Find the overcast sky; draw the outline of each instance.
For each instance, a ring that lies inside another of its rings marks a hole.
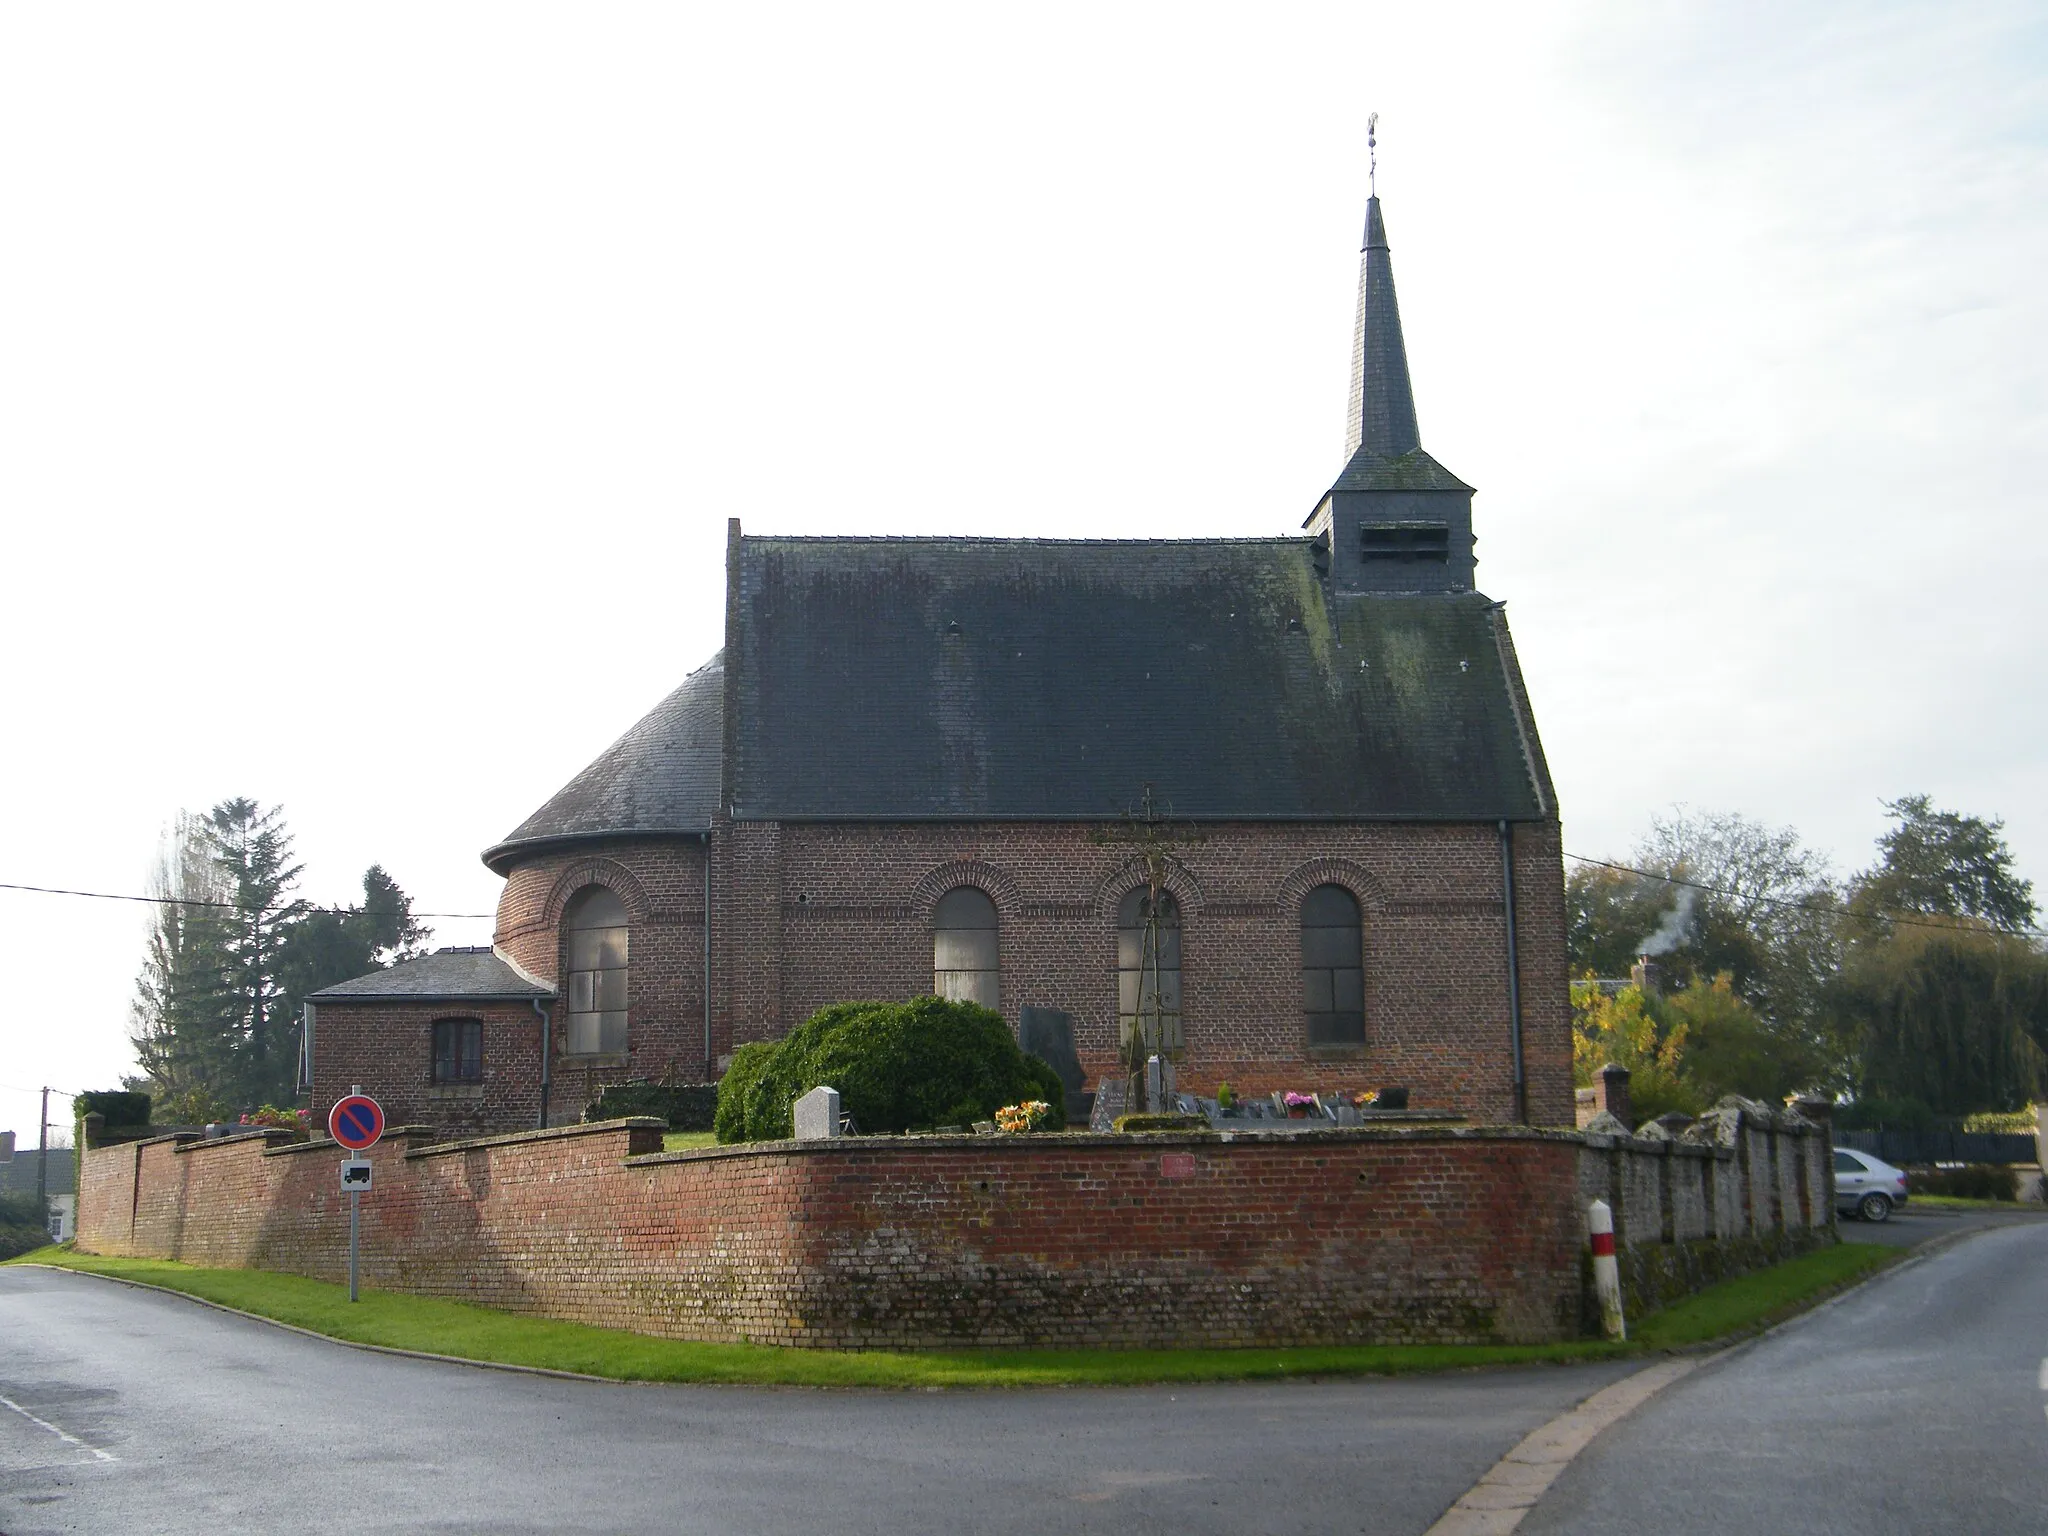
[[[2048,569],[2039,487],[2048,482],[2048,11],[2036,4],[1116,6],[9,6],[0,25],[0,512],[7,526],[0,881],[139,893],[166,823],[237,793],[285,806],[314,900],[346,902],[378,861],[430,912],[489,914],[499,885],[476,859],[720,644],[725,518],[756,532],[1186,536],[1290,533],[1340,469],[1368,111],[1380,112],[1380,177],[1425,447],[1478,490],[1479,585],[1507,604],[1575,853],[1619,855],[1674,801],[1792,825],[1846,870],[1867,861],[1886,797],[1926,791],[1945,806],[2004,818],[2022,869],[2048,887],[2039,597]],[[0,1123],[34,1140],[34,1087],[112,1087],[130,1066],[127,1010],[148,917],[139,906],[0,891],[0,947],[17,999],[0,1017]],[[435,919],[437,943],[487,943],[483,917]]]

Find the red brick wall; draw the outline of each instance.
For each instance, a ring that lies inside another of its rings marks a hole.
[[[1415,1103],[1495,1124],[1515,1119],[1499,834],[1487,825],[1232,825],[1205,826],[1202,843],[1182,851],[1172,882],[1183,912],[1184,1090],[1209,1093],[1226,1080],[1242,1094],[1407,1085]],[[830,1001],[916,996],[932,987],[930,918],[939,896],[958,883],[979,884],[999,910],[1003,1013],[1014,1026],[1024,1003],[1069,1011],[1089,1079],[1115,1073],[1115,912],[1137,877],[1124,850],[1093,841],[1100,828],[1066,824],[874,825],[720,823],[712,840],[712,1073],[737,1042],[778,1037]],[[515,866],[500,900],[496,943],[516,964],[552,982],[561,976],[559,917],[571,896],[591,883],[617,890],[629,913],[631,951],[629,1057],[569,1058],[562,1010],[554,1009],[552,1119],[573,1119],[604,1085],[637,1076],[697,1080],[704,1072],[704,845],[684,839],[619,840],[537,857]],[[353,1081],[393,1094],[392,1115],[467,1133],[535,1124],[538,1071],[527,1029],[487,1022],[487,1036],[504,1040],[483,1106],[424,1098],[426,1014],[328,1005],[320,1009],[315,1060],[318,1113]],[[1529,1119],[1538,1125],[1573,1125],[1562,861],[1556,824],[1515,828],[1516,891]],[[1368,1041],[1362,1053],[1309,1052],[1300,1005],[1298,907],[1307,890],[1327,879],[1350,888],[1363,909]]]
[[[413,1002],[331,1003],[315,1005],[311,1114],[314,1128],[324,1130],[330,1108],[356,1084],[381,1104],[389,1125],[435,1125],[446,1135],[472,1135],[538,1126],[541,1022],[529,1003],[509,1002],[482,1004]],[[478,1019],[482,1025],[481,1083],[441,1085],[432,1082],[433,1022],[443,1019]]]
[[[633,1157],[658,1143],[658,1131],[618,1124],[426,1149],[390,1139],[373,1150],[376,1189],[362,1201],[365,1284],[681,1338],[853,1347],[992,1345],[1142,1346],[1553,1339],[1579,1328],[1583,1228],[1576,1200],[1578,1140],[1534,1131],[1337,1132],[1286,1140],[1098,1137],[869,1139]],[[154,1142],[89,1151],[81,1184],[81,1247],[343,1278],[348,1214],[331,1143],[266,1151],[259,1140],[221,1143]]]

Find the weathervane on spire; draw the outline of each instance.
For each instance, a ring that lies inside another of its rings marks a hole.
[[[1369,196],[1376,196],[1376,127],[1378,114],[1372,111],[1368,117],[1369,183]]]

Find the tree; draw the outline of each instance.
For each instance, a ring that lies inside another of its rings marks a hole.
[[[1673,1033],[1683,1032],[1683,1076],[1708,1103],[1730,1093],[1774,1103],[1826,1080],[1828,1065],[1793,1032],[1775,1029],[1735,991],[1726,973],[1653,1001],[1651,1007]]]
[[[1633,984],[1611,992],[1589,977],[1573,984],[1571,991],[1574,1031],[1574,1081],[1579,1087],[1591,1086],[1602,1066],[1612,1063],[1629,1069],[1631,1105],[1638,1123],[1674,1112],[1697,1116],[1705,1102],[1683,1071],[1687,1040],[1683,1021],[1666,1028],[1656,1016],[1645,993]]]
[[[310,993],[417,953],[429,931],[412,916],[410,898],[379,865],[365,873],[363,904],[338,911],[316,909],[293,894],[300,871],[280,809],[239,797],[222,802],[202,818],[181,813],[160,852],[151,894],[160,897],[131,1011],[131,1038],[142,1074],[135,1084],[154,1094],[164,1123],[194,1123],[296,1097],[299,1006]]]
[[[213,860],[228,880],[234,915],[226,942],[228,984],[234,996],[241,1041],[241,1098],[268,1103],[296,1094],[296,1064],[289,1050],[280,1048],[279,1037],[292,1031],[288,1014],[281,1023],[276,973],[286,930],[309,911],[307,903],[290,896],[303,866],[293,862],[292,838],[283,825],[281,807],[262,808],[255,800],[240,797],[217,804],[204,821]]]
[[[2041,1090],[2048,1075],[2048,959],[2024,933],[2036,917],[2031,882],[2016,877],[2001,821],[1937,809],[1925,794],[1885,803],[1895,825],[1878,839],[1878,861],[1851,881],[1852,943],[1832,991],[1832,1008],[1859,1048],[1858,1098],[1915,1101],[1944,1116],[2016,1109]]]
[[[1880,861],[1854,881],[1852,901],[1857,910],[1876,916],[1904,913],[1971,919],[2007,933],[2031,928],[2037,913],[2031,881],[2015,876],[2012,855],[2003,838],[2003,819],[1989,820],[1934,808],[1930,796],[1922,794],[1884,803],[1896,826],[1879,838]]]
[[[1792,1078],[1844,1087],[1852,1074],[1853,1050],[1830,1033],[1825,994],[1840,961],[1840,902],[1826,861],[1789,827],[1773,828],[1737,813],[1696,811],[1680,806],[1657,818],[1629,860],[1631,870],[1584,864],[1567,881],[1568,941],[1574,970],[1615,978],[1625,976],[1638,953],[1656,957],[1670,997],[1725,976],[1732,994],[1750,1008],[1755,1031],[1745,1049],[1774,1053],[1779,1061],[1762,1079]],[[1745,1080],[1759,1081],[1759,1073],[1744,1069]]]
[[[221,1095],[239,1076],[236,1008],[228,981],[231,886],[213,858],[205,820],[182,812],[162,840],[148,890],[158,900],[131,1009],[131,1038],[145,1085],[163,1106],[177,1106],[165,1123],[214,1118],[228,1107]]]
[[[2048,1066],[2040,1041],[2048,1038],[2048,959],[2023,939],[1981,927],[1961,925],[1948,929],[1900,924],[1883,936],[1858,945],[1838,987],[1838,1005],[1861,1033],[1863,1047],[1859,1097],[1918,1102],[1945,1116],[2019,1109],[2042,1090]]]

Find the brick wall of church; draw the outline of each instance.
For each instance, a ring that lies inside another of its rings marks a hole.
[[[1173,886],[1183,913],[1184,1087],[1207,1093],[1225,1079],[1241,1091],[1407,1085],[1418,1105],[1451,1109],[1488,1123],[1513,1119],[1507,964],[1497,831],[1487,825],[1205,826],[1202,843],[1182,850]],[[1115,1072],[1116,905],[1137,880],[1126,850],[1092,840],[1098,828],[1055,824],[912,825],[723,823],[713,835],[713,1057],[746,1040],[778,1037],[825,1003],[860,997],[907,998],[932,987],[931,914],[940,895],[959,883],[986,889],[999,912],[1003,1012],[1013,1025],[1025,1003],[1070,1012],[1089,1076]],[[558,1103],[568,1105],[587,1083],[702,1069],[702,850],[694,841],[621,841],[532,860],[513,871],[500,905],[498,944],[525,969],[556,978],[561,907],[593,881],[618,889],[632,921],[631,1062],[557,1062]],[[1530,1118],[1540,1125],[1573,1123],[1561,852],[1555,824],[1516,828],[1517,909]],[[1329,880],[1351,888],[1363,908],[1368,1045],[1347,1058],[1309,1052],[1300,1005],[1298,906],[1308,889]]]
[[[311,1122],[323,1130],[334,1103],[358,1084],[381,1104],[388,1125],[433,1125],[451,1135],[536,1126],[539,1106],[539,1019],[528,1003],[379,1002],[333,1002],[317,1005],[314,1026]],[[481,1081],[474,1084],[437,1084],[432,1081],[434,1022],[443,1019],[475,1019],[481,1022]]]

